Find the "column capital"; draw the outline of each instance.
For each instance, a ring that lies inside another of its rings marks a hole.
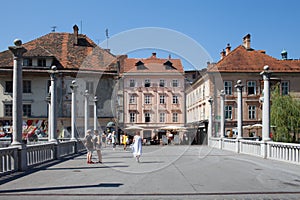
[[[93,99],[94,102],[96,103],[98,101],[98,97],[96,95]]]
[[[15,58],[18,58],[22,56],[26,51],[27,53],[27,51],[22,45],[22,41],[19,39],[15,39],[14,42],[15,46],[9,46],[8,48],[13,54]]]
[[[87,97],[90,95],[88,90],[85,90],[84,96]]]
[[[212,105],[213,102],[213,98],[211,97],[209,97],[208,102]]]
[[[222,98],[226,97],[224,96],[226,95],[224,90],[221,90],[220,93],[220,97]]]
[[[71,85],[70,86],[72,92],[76,92],[76,90],[78,87],[77,82],[76,84],[76,80],[73,80]]]
[[[236,85],[234,87],[238,89],[239,90],[243,90],[241,89],[245,86],[243,85],[241,80],[238,80]]]
[[[267,65],[266,64],[263,68],[263,71],[259,74],[262,75],[264,80],[270,80],[270,76],[271,78],[272,71],[269,70],[269,66]]]

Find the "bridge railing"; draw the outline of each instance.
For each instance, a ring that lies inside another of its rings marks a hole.
[[[273,142],[268,142],[268,150],[267,157],[271,159],[289,162],[293,163],[300,164],[300,144],[285,143]]]
[[[77,153],[86,150],[81,140],[71,141],[64,141],[66,140],[56,143],[47,142],[34,144],[29,144],[24,147],[18,146],[11,146],[3,148],[0,148],[0,176],[1,176],[18,171],[24,171],[24,169],[30,168],[40,164],[55,160],[59,158]]]
[[[209,146],[216,148],[232,151],[239,153],[251,155],[261,157],[268,159],[278,160],[300,165],[300,144],[287,143],[283,143],[270,141],[258,141],[246,139],[238,139],[218,138],[209,138]]]
[[[18,171],[18,147],[9,147],[5,148],[0,148],[0,160],[1,163],[0,168],[0,175],[4,175],[13,172]]]

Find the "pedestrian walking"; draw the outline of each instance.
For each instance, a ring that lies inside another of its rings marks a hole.
[[[98,130],[94,130],[94,138],[93,136],[94,147],[97,153],[98,159],[98,163],[102,163],[102,159],[101,146],[102,142],[101,144],[101,138],[99,134],[99,131]]]
[[[111,140],[113,148],[114,151],[116,147],[116,135],[114,130],[111,135]]]
[[[106,138],[107,140],[106,135],[104,131],[101,136],[102,142],[102,146],[103,144],[105,149],[106,146],[106,141],[107,143]]]
[[[122,138],[122,142],[124,149],[125,151],[127,147],[127,145],[129,141],[127,133],[124,133],[124,134]]]
[[[133,155],[136,159],[137,162],[140,162],[140,157],[142,154],[142,139],[140,135],[140,132],[136,132],[136,134],[133,139]]]
[[[92,156],[94,149],[93,139],[92,132],[90,129],[88,129],[85,136],[84,140],[84,144],[87,150],[87,163],[89,164],[93,164],[94,162],[92,160]]]

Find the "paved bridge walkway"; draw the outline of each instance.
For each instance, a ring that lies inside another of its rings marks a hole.
[[[110,147],[103,148],[103,164],[86,164],[85,154],[71,157],[61,162],[56,162],[45,165],[38,170],[33,170],[29,173],[21,173],[0,178],[0,200],[49,199],[73,199],[180,199],[296,199],[300,199],[300,166],[277,161],[267,160],[260,158],[212,148],[205,146],[144,146],[140,164],[136,162],[129,150],[125,151],[119,146],[115,151]]]

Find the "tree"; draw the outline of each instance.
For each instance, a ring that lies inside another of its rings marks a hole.
[[[275,133],[273,133],[273,140],[279,142],[295,142],[295,137],[298,131],[298,129],[300,122],[300,102],[289,95],[282,95],[281,96],[279,87],[278,86],[273,90],[271,98],[272,103],[271,108],[271,125],[275,125]]]

